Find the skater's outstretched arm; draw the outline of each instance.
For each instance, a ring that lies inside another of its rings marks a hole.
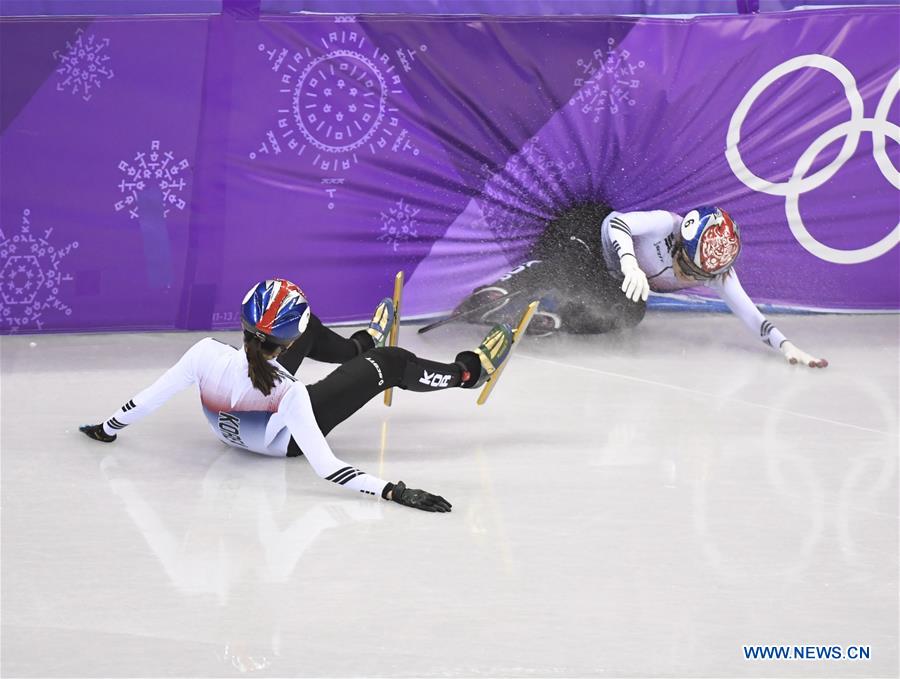
[[[278,411],[303,454],[320,477],[351,490],[393,501],[421,510],[435,512],[449,512],[452,506],[441,497],[419,490],[409,489],[401,482],[394,484],[369,474],[337,458],[332,451],[316,421],[307,389],[302,383],[296,382],[281,401]]]
[[[708,286],[716,290],[732,312],[739,317],[746,327],[763,342],[774,349],[779,349],[789,363],[806,365],[813,368],[825,368],[828,364],[827,360],[813,356],[799,349],[760,312],[741,285],[735,270],[731,269],[726,275],[720,276],[709,282]]]
[[[380,495],[387,482],[347,464],[335,456],[317,424],[306,386],[296,381],[281,400],[278,411],[303,454],[320,477],[343,486],[348,489],[371,495]]]
[[[100,424],[82,426],[79,430],[94,439],[105,442],[111,442],[115,440],[118,432],[125,427],[138,421],[156,410],[171,397],[196,382],[196,364],[203,354],[222,344],[211,338],[205,338],[194,345],[183,355],[180,360],[152,384],[123,405],[109,418]]]

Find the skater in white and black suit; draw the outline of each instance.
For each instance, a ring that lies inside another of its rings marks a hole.
[[[699,207],[682,216],[665,210],[616,212],[601,202],[576,205],[549,223],[524,262],[495,282],[475,289],[454,311],[469,320],[495,322],[515,317],[525,300],[542,299],[541,307],[528,329],[529,334],[549,334],[558,330],[574,333],[603,333],[635,326],[643,319],[650,290],[666,293],[699,286],[711,288],[754,335],[770,347],[780,350],[789,363],[825,368],[828,362],[799,349],[760,312],[740,284],[734,265],[741,248],[739,228],[726,211],[716,207]]]
[[[460,352],[451,364],[425,360],[401,348],[382,346],[395,318],[391,299],[382,299],[368,328],[345,339],[327,328],[311,313],[306,298],[297,286],[281,278],[258,283],[245,297],[241,312],[244,340],[241,350],[208,337],[194,344],[171,369],[100,424],[82,426],[80,430],[95,441],[114,442],[118,432],[154,411],[174,394],[194,384],[198,384],[203,410],[214,433],[225,443],[265,455],[288,457],[304,455],[319,476],[346,488],[426,511],[447,512],[452,506],[442,497],[379,479],[335,457],[324,437],[374,396],[391,387],[426,392],[456,387],[473,388],[483,384],[507,358],[512,340],[511,328],[503,323],[495,326],[476,350]],[[305,357],[342,364],[324,379],[308,387],[291,375]]]

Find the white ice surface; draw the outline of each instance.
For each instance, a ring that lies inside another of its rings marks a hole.
[[[652,313],[636,331],[621,337],[561,337],[523,342],[486,407],[476,407],[473,392],[396,393],[393,409],[374,401],[328,437],[338,455],[367,471],[441,494],[454,503],[451,515],[428,514],[359,496],[319,480],[303,459],[271,459],[227,448],[211,437],[194,391],[187,391],[106,446],[79,435],[77,425],[104,419],[177,359],[198,333],[2,337],[2,676],[8,677],[240,676],[240,666],[258,676],[536,677],[897,676],[898,651],[898,316],[774,318],[798,346],[832,361],[824,372],[789,366],[727,315]],[[744,660],[743,644],[869,645],[869,661]],[[476,326],[445,328],[420,337],[404,325],[400,343],[423,355],[445,360],[480,338]],[[327,366],[306,364],[300,374],[308,383],[327,373]],[[236,332],[218,336],[236,344]]]

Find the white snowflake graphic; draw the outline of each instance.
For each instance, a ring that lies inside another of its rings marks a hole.
[[[0,312],[0,326],[7,327],[12,334],[22,329],[43,329],[45,314],[52,313],[71,315],[72,309],[60,299],[62,284],[72,282],[74,278],[61,270],[62,261],[79,245],[76,240],[64,246],[53,245],[50,240],[53,228],[45,230],[42,235],[32,232],[30,209],[24,209],[19,233],[9,237],[0,228],[0,297],[3,303]]]
[[[540,223],[554,214],[561,196],[565,196],[565,174],[576,166],[574,161],[565,162],[555,158],[535,139],[530,139],[521,150],[510,158],[502,169],[492,173],[488,166],[482,166],[482,173],[486,180],[479,200],[485,220],[500,243],[515,248],[519,237],[539,227]]]
[[[277,109],[277,124],[265,132],[265,138],[257,148],[249,153],[250,160],[263,156],[278,156],[285,152],[306,158],[317,170],[330,177],[341,177],[359,163],[363,153],[375,155],[386,151],[419,155],[420,151],[408,129],[402,124],[398,108],[391,101],[404,94],[401,73],[411,71],[417,52],[399,48],[393,55],[367,42],[366,36],[355,26],[355,17],[339,17],[336,23],[343,24],[320,38],[320,44],[313,44],[292,52],[286,47],[258,45],[258,51],[266,56],[271,70],[277,74],[281,103]],[[333,209],[336,190],[330,189],[328,193],[329,209]],[[428,51],[423,44],[418,52]]]
[[[167,217],[172,206],[183,211],[187,204],[180,196],[187,186],[184,174],[190,166],[186,158],[176,162],[174,151],[161,152],[159,140],[152,140],[149,151],[138,151],[131,162],[121,160],[117,168],[126,175],[119,183],[118,188],[124,197],[115,203],[116,212],[127,208],[131,219],[139,219],[138,195],[151,187],[157,187],[161,193],[163,204],[163,216]]]
[[[67,41],[65,51],[55,50],[51,56],[60,63],[56,72],[60,76],[55,88],[59,91],[68,91],[75,96],[80,94],[83,100],[88,101],[104,82],[114,77],[114,71],[109,67],[110,56],[105,51],[110,43],[109,37],[99,41],[93,33],[85,37],[84,29],[79,28],[76,32],[74,44]]]
[[[647,65],[642,59],[632,64],[630,51],[623,49],[617,49],[615,38],[608,38],[606,48],[599,48],[593,51],[590,58],[576,60],[580,75],[574,79],[574,85],[580,88],[569,102],[569,106],[578,106],[584,114],[593,115],[593,122],[599,122],[603,111],[608,111],[615,116],[624,105],[632,106],[636,105],[635,92],[640,86],[640,79],[634,76]]]
[[[416,218],[421,208],[414,207],[400,198],[394,206],[390,207],[387,213],[382,211],[380,215],[382,224],[381,233],[377,239],[384,241],[396,252],[400,245],[418,236],[418,224]]]

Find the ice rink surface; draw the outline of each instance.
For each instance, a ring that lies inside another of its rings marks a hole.
[[[656,312],[632,333],[616,337],[560,337],[523,341],[487,406],[477,407],[471,391],[419,394],[397,391],[392,409],[375,400],[328,437],[338,457],[384,478],[442,494],[455,506],[451,514],[429,514],[349,493],[317,478],[304,458],[272,459],[228,448],[211,435],[192,388],[106,446],[79,435],[77,425],[101,421],[165,370],[203,333],[13,336],[0,339],[2,366],[2,677],[268,676],[289,677],[525,677],[898,676],[898,316],[773,317],[798,347],[830,359],[826,371],[788,366],[779,354],[752,340],[734,317]],[[743,645],[869,646],[870,660],[746,660]],[[429,357],[446,360],[481,337],[475,325],[444,328],[420,337],[404,325],[400,344]],[[307,362],[299,376],[312,383],[329,367]],[[216,336],[237,345],[238,332]]]

